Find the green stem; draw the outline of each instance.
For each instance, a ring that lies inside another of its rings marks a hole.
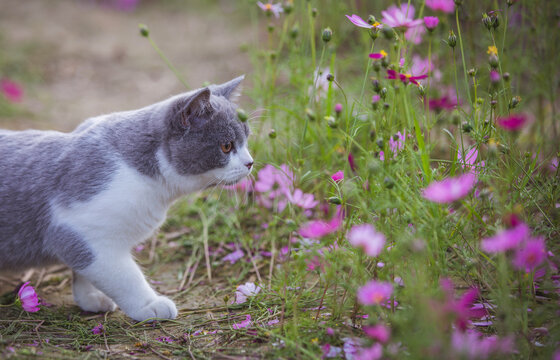
[[[455,12],[456,16],[456,23],[460,47],[463,66],[465,80],[467,91],[467,96],[471,105],[471,108],[475,107],[474,106],[470,95],[469,84],[467,75],[466,64],[464,56],[464,52],[462,38],[460,25],[458,15],[458,7],[457,7]]]
[[[168,67],[175,75],[180,82],[188,89],[189,87],[184,79],[177,69],[176,69],[165,55],[159,48],[150,36],[148,35],[147,37],[151,45]]]
[[[365,87],[369,73],[369,69],[371,68],[372,60],[373,59],[369,58],[362,85],[362,87],[360,95],[359,100],[361,103],[364,94],[365,88]],[[370,50],[370,54],[373,53],[374,49],[375,41],[372,41],[371,49]]]

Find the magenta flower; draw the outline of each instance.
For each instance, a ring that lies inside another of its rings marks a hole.
[[[546,248],[544,238],[538,237],[526,241],[523,247],[518,249],[515,257],[513,261],[513,265],[518,269],[523,270],[527,273],[532,271],[543,262],[546,257]]]
[[[454,0],[426,0],[425,5],[429,8],[435,11],[441,11],[445,13],[453,13],[455,7]]]
[[[311,209],[315,207],[319,202],[315,200],[313,194],[303,193],[302,189],[296,188],[293,194],[288,192],[286,195],[288,201],[295,205],[304,209]]]
[[[416,27],[422,23],[422,20],[418,19],[414,20],[414,16],[415,12],[414,6],[410,5],[410,7],[406,4],[402,4],[400,8],[394,5],[390,6],[387,10],[380,12],[383,16],[382,22],[390,27],[395,28],[406,30]]]
[[[339,103],[336,103],[334,109],[335,113],[339,114],[341,113],[343,109],[343,105]]]
[[[273,166],[268,164],[258,172],[258,178],[254,185],[255,190],[260,193],[257,199],[261,205],[270,208],[276,207],[277,212],[282,212],[288,203],[287,194],[290,194],[293,187],[294,176],[292,171],[284,164],[278,169]]]
[[[236,323],[232,325],[232,328],[235,329],[247,328],[247,327],[251,326],[252,322],[251,321],[251,315],[246,315],[246,319],[240,322],[241,323]]]
[[[504,230],[492,237],[488,238],[482,240],[481,245],[482,250],[488,253],[499,253],[508,251],[516,248],[526,239],[530,236],[530,228],[524,223],[522,223],[510,229]]]
[[[299,233],[302,237],[309,238],[320,238],[324,236],[337,231],[340,227],[342,223],[342,219],[343,215],[341,210],[339,208],[333,218],[328,222],[320,220],[315,220],[308,223],[299,229]]]
[[[388,26],[406,31],[405,35],[406,39],[416,44],[420,43],[420,35],[424,32],[424,28],[418,25],[422,24],[422,19],[414,19],[415,10],[413,6],[408,7],[408,4],[402,4],[400,8],[394,5],[390,6],[387,10],[380,12],[383,16],[382,22]]]
[[[36,293],[33,287],[28,284],[31,282],[25,282],[20,288],[18,292],[18,297],[23,309],[28,312],[36,312],[40,310],[39,306],[40,302]]]
[[[236,296],[235,303],[237,304],[241,304],[246,302],[248,297],[253,297],[257,295],[261,290],[261,287],[255,285],[254,283],[250,282],[246,282],[246,283],[237,287],[235,295]]]
[[[375,95],[372,96],[372,101],[371,99],[372,104],[377,104],[381,99],[380,95],[375,94]]]
[[[222,258],[222,261],[229,261],[231,265],[235,263],[244,256],[244,252],[240,249],[238,249],[233,252],[229,254]]]
[[[356,26],[369,29],[377,29],[382,27],[382,25],[378,22],[372,23],[374,24],[370,24],[366,21],[364,20],[359,16],[354,14],[350,16],[349,15],[345,15],[348,19],[353,24]]]
[[[359,302],[364,305],[379,305],[383,303],[391,297],[393,291],[393,287],[391,283],[387,282],[381,282],[374,280],[372,280],[362,287],[359,288],[357,292],[357,297]]]
[[[389,147],[395,158],[398,152],[404,149],[405,142],[406,136],[406,130],[403,130],[404,134],[400,132],[400,131],[389,139]]]
[[[258,0],[257,4],[267,15],[271,15],[272,13],[277,19],[279,16],[281,12],[282,14],[283,10],[282,6],[280,3],[276,4],[268,3],[264,4]]]
[[[496,84],[500,81],[501,77],[500,73],[499,72],[495,70],[491,70],[490,73],[490,80],[492,84]]]
[[[439,18],[434,16],[427,16],[422,20],[424,20],[424,24],[427,30],[432,31],[436,28],[439,23]]]
[[[475,165],[478,155],[478,151],[474,145],[473,147],[468,150],[465,155],[464,160],[463,158],[461,149],[458,149],[458,155],[457,160],[464,170],[471,171],[475,174],[478,174],[485,165],[485,161],[481,161],[476,165]]]
[[[429,101],[428,106],[429,110],[439,111],[444,110],[450,110],[454,109],[457,105],[457,103],[456,98],[454,98],[446,95],[440,98],[429,99]]]
[[[350,167],[352,171],[352,172],[356,173],[356,169],[357,169],[354,158],[352,154],[353,153],[349,153],[347,159]]]
[[[476,181],[476,176],[472,173],[468,173],[452,178],[448,178],[441,181],[433,182],[423,190],[423,197],[431,201],[438,203],[450,203],[465,197],[473,188]]]
[[[497,125],[507,131],[515,131],[519,130],[525,125],[527,121],[527,117],[526,116],[521,114],[516,114],[518,115],[511,115],[507,117],[502,117],[497,119],[496,121]]]
[[[309,260],[306,260],[306,270],[309,271],[314,271],[318,269],[321,271],[324,271],[324,265],[321,261],[321,259],[317,256],[315,256]]]
[[[342,170],[338,170],[340,171],[335,172],[331,177],[333,181],[337,182],[337,183],[343,180],[344,180],[344,172]]]
[[[420,85],[417,80],[421,80],[427,78],[428,76],[426,75],[414,76],[410,74],[403,74],[391,69],[387,69],[387,75],[388,73],[387,79],[397,79],[401,81],[406,85],[410,82],[416,85]]]
[[[384,325],[378,324],[379,325],[371,326],[364,326],[363,329],[366,335],[373,339],[382,343],[386,343],[389,340],[390,336],[390,329]]]
[[[457,358],[472,359],[486,359],[491,357],[493,358],[500,354],[509,354],[513,352],[514,348],[512,339],[508,337],[504,338],[500,338],[496,336],[485,337],[482,334],[475,330],[471,330],[464,332],[458,330],[454,330],[451,340],[452,351],[457,355],[451,358]],[[498,358],[506,358],[503,355]]]
[[[21,86],[17,83],[11,80],[7,79],[2,79],[0,82],[0,91],[8,101],[13,102],[21,102],[23,95],[23,90]]]
[[[385,236],[381,233],[377,232],[373,226],[369,224],[364,224],[360,225],[356,225],[349,231],[348,236],[349,243],[355,247],[363,249],[365,253],[369,256],[373,257],[377,257],[381,252],[385,243]]]
[[[353,358],[353,359],[358,360],[377,360],[382,358],[383,352],[383,348],[381,344],[380,343],[376,343],[371,346],[372,347],[366,348],[360,348]]]
[[[103,333],[104,331],[103,325],[101,323],[97,323],[99,324],[93,328],[91,330],[93,334],[98,335]]]
[[[381,59],[387,56],[388,54],[383,50],[382,50],[378,53],[370,53],[369,56],[372,59],[377,59],[375,60]]]

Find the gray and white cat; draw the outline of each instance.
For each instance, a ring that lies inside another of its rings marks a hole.
[[[140,321],[152,318],[176,318],[177,307],[170,299],[159,295],[150,287],[131,255],[132,247],[149,238],[165,220],[166,213],[173,201],[183,195],[215,185],[235,183],[252,172],[253,160],[247,149],[248,126],[237,119],[235,105],[230,99],[244,77],[240,77],[226,83],[188,92],[138,110],[114,113],[89,119],[70,133],[51,131],[14,131],[0,130],[0,270],[18,270],[61,262],[73,269],[73,293],[76,303],[84,310],[94,312],[112,311],[118,306],[131,318]]]

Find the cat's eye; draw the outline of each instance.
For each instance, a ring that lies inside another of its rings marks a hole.
[[[231,142],[227,142],[229,143],[223,144],[222,143],[221,148],[224,153],[229,153],[233,148],[233,143]]]

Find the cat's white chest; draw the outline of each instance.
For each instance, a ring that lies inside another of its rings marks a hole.
[[[125,164],[121,164],[106,189],[97,194],[87,201],[74,203],[67,207],[53,206],[54,221],[68,225],[84,237],[87,242],[93,245],[129,248],[149,238],[164,222],[168,208],[172,202],[166,189],[162,186],[160,181],[143,175]]]

